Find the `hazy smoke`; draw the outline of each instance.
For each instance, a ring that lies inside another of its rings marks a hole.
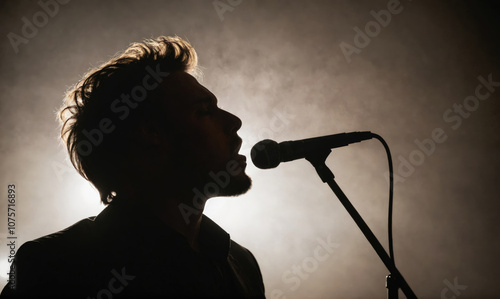
[[[61,229],[102,209],[97,193],[70,167],[58,138],[59,127],[54,117],[66,89],[77,81],[90,68],[106,60],[132,42],[160,35],[178,35],[189,40],[197,49],[204,72],[203,84],[217,95],[221,105],[241,118],[245,155],[255,142],[267,137],[279,141],[311,137],[347,131],[370,130],[383,136],[390,145],[399,181],[395,190],[394,230],[396,262],[400,270],[420,298],[440,298],[459,294],[445,291],[455,279],[468,287],[460,292],[460,298],[496,296],[500,272],[494,263],[500,250],[497,217],[500,205],[498,193],[500,88],[494,84],[487,88],[478,77],[500,81],[498,5],[460,1],[366,1],[362,2],[318,1],[219,1],[70,1],[46,12],[46,22],[40,12],[47,11],[35,1],[5,1],[1,3],[0,83],[1,181],[5,195],[7,184],[16,184],[18,191],[17,231],[20,243]],[[341,205],[305,160],[281,165],[276,170],[262,171],[249,165],[248,170],[254,181],[253,190],[239,198],[218,198],[210,201],[206,212],[258,258],[264,276],[268,297],[282,293],[288,298],[385,298],[384,278],[388,272]],[[382,146],[374,140],[333,151],[328,161],[340,185],[383,244],[387,244],[386,228],[388,187],[386,178],[387,162]],[[488,99],[475,101],[476,89],[481,83],[480,93],[491,93]],[[1,220],[0,232],[6,242],[7,220]],[[35,24],[36,33],[23,29],[27,21]],[[1,219],[6,219],[7,203],[0,204]],[[1,246],[1,257],[8,255],[6,246]],[[219,2],[229,5],[225,9],[214,7]],[[335,247],[322,245],[329,240]]]

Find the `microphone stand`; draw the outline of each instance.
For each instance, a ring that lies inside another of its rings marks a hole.
[[[387,294],[389,299],[398,299],[398,290],[400,287],[407,298],[417,298],[401,274],[396,267],[394,263],[376,237],[340,188],[334,179],[334,176],[330,169],[325,164],[326,159],[331,152],[331,150],[327,148],[319,150],[308,155],[304,158],[307,160],[313,165],[323,182],[328,184],[332,190],[349,213],[370,243],[389,271],[391,272],[386,278],[386,288],[388,289]]]

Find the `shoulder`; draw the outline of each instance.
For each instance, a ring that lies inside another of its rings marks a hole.
[[[93,236],[93,216],[79,221],[76,223],[62,230],[24,243],[19,249],[16,255],[16,260],[27,259],[39,260],[37,262],[43,262],[51,259],[51,257],[55,255],[60,257],[75,251],[69,249],[84,249]]]
[[[251,251],[232,240],[231,239],[230,251],[228,257],[228,259],[233,270],[238,279],[246,286],[245,288],[249,293],[249,297],[259,297],[264,296],[265,291],[264,287],[263,278],[257,261]]]
[[[94,226],[94,217],[89,217],[79,221],[72,225],[60,231],[41,237],[29,242],[28,248],[32,246],[32,243],[36,243],[41,247],[45,246],[64,245],[68,243],[78,243],[86,241],[84,237],[91,237]]]
[[[29,241],[20,246],[17,251],[11,266],[11,279],[3,290],[2,295],[14,297],[23,296],[42,295],[49,287],[53,287],[54,283],[60,283],[71,273],[67,273],[72,269],[75,269],[75,261],[79,261],[80,264],[85,262],[85,259],[81,259],[91,243],[89,240],[92,236],[93,220],[93,216],[80,221],[61,231]]]
[[[92,216],[79,221],[76,223],[60,231],[44,236],[31,241],[27,242],[20,247],[16,255],[16,260],[36,260],[38,264],[43,263],[50,263],[50,265],[54,266],[54,262],[63,260],[68,255],[74,255],[87,249],[92,243],[91,241],[94,235],[93,231],[94,225]]]
[[[251,252],[251,251],[231,239],[230,248],[230,256],[242,263],[248,264],[248,266],[254,267],[258,268],[258,264],[254,256]]]

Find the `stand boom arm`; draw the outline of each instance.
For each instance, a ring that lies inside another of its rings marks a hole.
[[[391,284],[396,286],[396,289],[400,287],[407,298],[417,298],[401,274],[398,270],[381,244],[357,211],[340,188],[334,179],[334,176],[330,169],[325,164],[326,159],[332,150],[326,149],[323,151],[316,152],[305,158],[315,167],[315,168],[322,181],[328,184],[332,190],[349,213],[370,243],[389,271],[392,278],[392,282]]]

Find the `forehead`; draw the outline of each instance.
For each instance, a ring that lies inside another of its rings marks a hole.
[[[169,105],[186,105],[195,104],[201,101],[205,101],[209,98],[216,98],[208,89],[203,86],[191,75],[185,72],[173,72],[168,75],[161,84],[163,95],[162,103]]]

